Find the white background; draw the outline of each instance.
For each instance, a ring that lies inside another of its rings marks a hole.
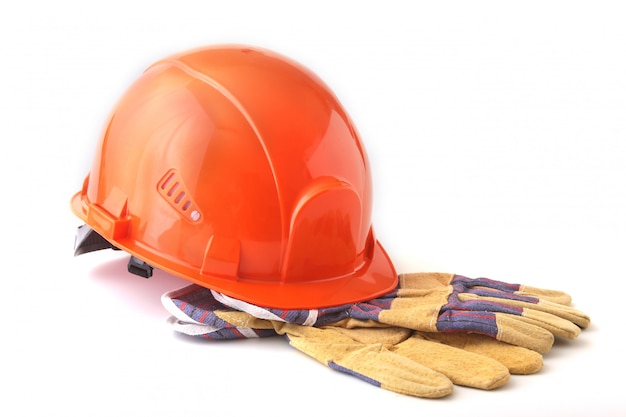
[[[616,416],[626,414],[622,377],[626,372],[619,338],[623,331],[626,210],[626,11],[616,2],[504,2],[232,1],[172,2],[4,2],[0,9],[0,157],[2,293],[2,321],[0,414],[20,416],[186,416],[409,415],[568,415]],[[574,342],[560,341],[545,358],[545,367],[538,375],[513,377],[508,385],[491,393],[461,387],[445,400],[426,400],[394,394],[332,371],[291,348],[281,339],[202,343],[175,335],[164,322],[167,316],[159,301],[160,294],[186,283],[159,272],[149,281],[125,273],[126,258],[110,251],[73,258],[74,230],[80,223],[69,211],[69,200],[87,173],[103,123],[122,92],[150,63],[172,53],[202,45],[227,42],[260,45],[290,56],[317,72],[334,90],[355,121],[369,154],[375,185],[374,226],[399,271],[448,271],[565,290],[573,295],[576,306],[591,315],[594,324]]]

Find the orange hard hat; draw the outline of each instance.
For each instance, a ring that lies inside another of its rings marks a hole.
[[[126,251],[139,260],[200,285],[261,306],[290,309],[326,307],[371,299],[395,289],[397,276],[389,257],[376,239],[371,225],[372,187],[366,151],[347,113],[327,86],[309,70],[289,59],[265,49],[236,46],[222,46],[199,49],[165,58],[149,67],[120,99],[104,129],[90,173],[71,202],[72,211],[113,247]]]

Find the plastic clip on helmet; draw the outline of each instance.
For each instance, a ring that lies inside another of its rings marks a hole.
[[[270,51],[256,48],[224,46],[204,48],[166,58],[149,67],[120,99],[101,137],[93,165],[80,191],[71,200],[72,211],[86,223],[77,237],[76,254],[107,248],[119,248],[133,255],[129,269],[147,277],[151,271],[143,262],[198,284],[257,305],[288,309],[326,307],[374,298],[394,289],[398,280],[391,261],[375,237],[371,224],[372,191],[367,155],[351,120],[332,92],[317,76],[296,62]]]

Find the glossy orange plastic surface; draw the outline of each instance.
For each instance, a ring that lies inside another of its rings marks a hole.
[[[375,236],[371,224],[372,193],[368,159],[356,130],[336,97],[316,75],[289,59],[268,50],[235,46],[204,48],[166,58],[149,67],[120,99],[103,133],[94,162],[81,190],[70,202],[74,213],[111,243],[150,264],[201,285],[254,304],[278,308],[318,308],[365,300],[393,290],[398,280],[393,265]]]

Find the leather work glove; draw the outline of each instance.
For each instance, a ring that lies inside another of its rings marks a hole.
[[[286,335],[291,345],[334,370],[347,373],[387,390],[420,397],[431,398],[443,397],[451,393],[455,384],[488,390],[502,386],[509,380],[510,374],[532,374],[542,367],[542,356],[531,350],[507,344],[482,335],[462,333],[448,334],[432,334],[399,327],[364,327],[347,328],[332,326],[314,327],[288,323],[280,319],[274,320],[260,319],[248,313],[236,310],[219,302],[210,290],[193,285],[182,289],[165,294],[162,299],[164,305],[174,316],[169,320],[178,332],[210,339],[230,339]]]
[[[584,313],[571,307],[571,297],[563,292],[543,289],[482,278],[472,279],[459,275],[443,273],[415,273],[401,275],[397,291],[369,302],[359,303],[351,309],[348,316],[362,320],[372,320],[391,325],[429,332],[467,332],[483,334],[504,342],[534,350],[541,353],[548,352],[554,341],[554,336],[575,339],[589,324],[591,319]]]
[[[481,334],[497,340],[543,353],[549,351],[553,344],[555,336],[573,339],[580,335],[581,329],[589,325],[589,316],[569,306],[572,297],[563,292],[543,289],[481,278],[471,279],[458,275],[443,273],[400,274],[398,288],[394,291],[372,300],[334,307],[311,310],[283,310],[259,307],[216,292],[212,293],[221,303],[259,318],[318,327],[331,324],[337,327],[401,327],[431,333],[453,333],[460,332]]]

